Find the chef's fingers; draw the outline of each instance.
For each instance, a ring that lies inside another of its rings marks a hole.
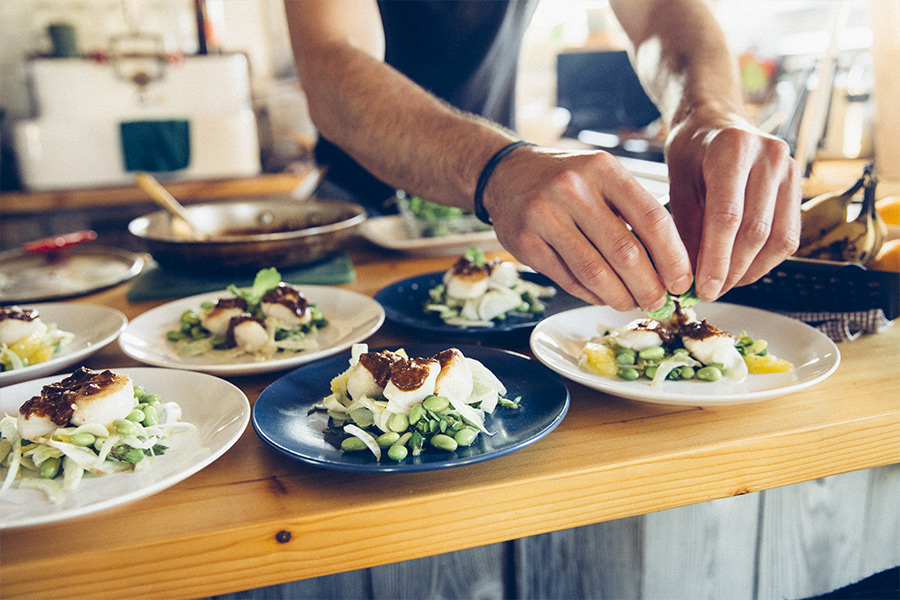
[[[768,238],[743,276],[737,281],[735,285],[745,285],[756,281],[774,268],[795,252],[799,245],[800,231],[801,177],[798,163],[789,159],[785,176],[780,181],[773,213],[772,229]]]
[[[702,217],[702,234],[697,262],[696,291],[701,299],[711,301],[718,297],[722,291],[729,273],[735,241],[743,216],[746,184],[751,162],[744,151],[748,132],[736,129],[725,129],[718,133],[703,159],[702,176],[705,183],[704,213]]]

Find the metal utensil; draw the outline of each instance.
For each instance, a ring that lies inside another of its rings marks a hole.
[[[150,174],[143,172],[138,172],[135,177],[136,184],[172,216],[171,227],[174,234],[181,239],[203,240],[209,236],[199,227],[192,223],[190,216],[184,207]]]

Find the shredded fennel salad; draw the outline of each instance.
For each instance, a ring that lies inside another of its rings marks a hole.
[[[74,333],[61,330],[54,323],[42,324],[41,330],[30,334],[10,344],[0,344],[0,372],[16,370],[47,361],[54,357],[57,353],[74,339]]]
[[[164,402],[157,394],[148,394],[142,387],[134,386],[135,407],[127,419],[118,419],[111,428],[98,423],[86,423],[77,427],[70,426],[58,428],[48,436],[33,441],[24,439],[19,435],[16,415],[7,415],[0,419],[0,471],[4,470],[0,496],[12,487],[41,490],[55,504],[61,503],[69,493],[75,490],[85,476],[103,476],[121,472],[144,470],[169,449],[164,441],[175,433],[197,429],[193,424],[181,421],[182,408],[175,402]]]
[[[216,302],[203,302],[197,310],[188,310],[181,315],[178,329],[167,332],[167,339],[178,346],[179,354],[186,357],[213,356],[219,359],[232,359],[249,353],[259,360],[268,360],[279,354],[296,353],[318,349],[319,345],[315,335],[318,330],[328,325],[328,321],[320,309],[314,304],[309,304],[310,322],[297,326],[291,326],[278,319],[267,316],[263,310],[263,300],[267,293],[284,284],[278,271],[274,267],[258,271],[251,288],[240,288],[233,284],[226,289],[232,297],[246,301],[246,314],[262,322],[268,340],[258,348],[250,349],[228,343],[227,336],[214,334],[204,326],[204,316],[215,308]]]
[[[358,394],[354,399],[348,391],[348,382],[362,355],[368,351],[367,345],[363,343],[353,345],[349,368],[332,379],[331,384],[332,393],[324,398],[314,409],[328,411],[329,425],[325,432],[326,438],[339,436],[341,450],[348,452],[369,450],[379,461],[385,456],[391,460],[399,462],[410,456],[415,457],[429,450],[451,452],[471,446],[481,434],[494,435],[485,425],[486,416],[493,413],[498,408],[517,410],[522,397],[506,399],[506,386],[476,358],[464,357],[465,365],[471,373],[471,389],[466,389],[462,398],[456,395],[441,396],[433,393],[426,394],[423,400],[406,407],[381,395],[374,397]],[[409,358],[405,350],[401,348],[393,353],[404,359]]]

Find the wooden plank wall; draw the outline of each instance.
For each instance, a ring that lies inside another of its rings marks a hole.
[[[528,599],[697,600],[766,600],[797,599],[824,593],[900,563],[900,464],[854,472],[776,489],[482,547],[390,565],[215,597],[219,600],[342,600],[469,599],[478,600]]]

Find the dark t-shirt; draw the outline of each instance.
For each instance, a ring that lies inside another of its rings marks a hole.
[[[519,52],[524,33],[538,0],[446,0],[428,1],[378,0],[386,38],[385,61],[427,90],[460,109],[483,116],[507,127],[514,128],[515,110],[515,83]],[[329,165],[328,179],[342,187],[367,204],[377,207],[394,193],[393,189],[374,177],[328,140],[320,138],[316,148],[316,158],[322,164]]]

